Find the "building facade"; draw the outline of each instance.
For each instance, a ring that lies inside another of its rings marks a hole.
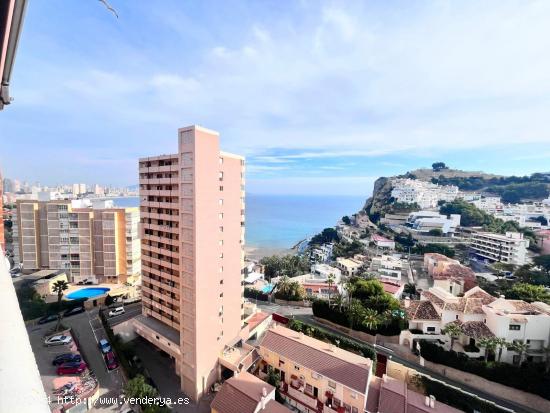
[[[172,356],[176,364],[176,370],[181,379],[181,389],[196,401],[218,378],[218,357],[227,343],[239,335],[243,321],[243,291],[241,270],[244,266],[244,158],[220,151],[218,133],[198,126],[190,126],[178,130],[179,149],[177,154],[143,158],[139,160],[142,252],[142,272],[143,316],[136,319],[136,329],[139,334]]]
[[[3,181],[1,171],[0,172],[0,248],[5,251],[5,243],[4,224],[4,219],[3,198]]]
[[[472,242],[470,246],[472,254],[491,263],[500,262],[522,266],[528,262],[527,249],[529,246],[529,240],[524,238],[522,233],[508,232],[505,234],[500,234],[485,232],[473,233]]]
[[[122,283],[129,282],[140,276],[140,253],[136,246],[139,242],[138,235],[138,216],[139,212],[137,208],[110,208],[106,209],[74,208],[72,201],[52,201],[44,202],[31,200],[27,201],[18,200],[17,205],[17,216],[16,223],[18,238],[20,260],[25,272],[47,269],[62,269],[67,271],[71,282],[75,283],[89,281],[104,283]],[[130,226],[129,232],[126,226]]]

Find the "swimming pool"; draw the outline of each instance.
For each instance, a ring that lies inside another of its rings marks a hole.
[[[274,287],[274,285],[270,284],[266,284],[268,285],[263,286],[261,290],[263,294],[270,294]]]
[[[78,299],[87,298],[91,298],[102,295],[109,291],[111,288],[101,287],[91,287],[79,289],[68,294],[66,297],[71,300]]]

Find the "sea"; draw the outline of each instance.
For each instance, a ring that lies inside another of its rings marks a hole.
[[[301,241],[319,232],[326,227],[332,227],[343,215],[352,215],[361,209],[367,197],[363,196],[333,196],[319,195],[311,196],[246,194],[246,225],[245,238],[247,247],[274,249],[286,249],[291,248]],[[139,197],[124,197],[122,198],[113,198],[116,206],[123,207],[139,206]]]

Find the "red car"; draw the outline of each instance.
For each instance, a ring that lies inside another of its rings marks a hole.
[[[104,355],[105,362],[107,366],[108,369],[111,370],[116,369],[118,366],[119,365],[115,355],[111,350]]]
[[[86,370],[87,366],[86,362],[80,362],[74,362],[64,363],[57,367],[57,375],[72,374],[78,374]]]

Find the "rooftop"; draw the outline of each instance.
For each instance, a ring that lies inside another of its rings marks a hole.
[[[237,375],[227,380],[223,385],[212,402],[211,407],[220,413],[254,413],[257,409],[262,397],[264,390],[267,396],[274,391],[274,387],[247,372],[242,372]],[[289,409],[273,400],[269,400],[262,411],[262,413],[290,413]]]
[[[405,304],[407,301],[409,302],[408,307],[403,306],[409,320],[440,320],[441,318],[431,302],[424,300],[405,300]]]
[[[366,392],[372,364],[370,359],[341,349],[324,342],[281,326],[277,326],[268,330],[260,343],[260,348],[264,347],[298,364],[346,386],[363,394]]]

